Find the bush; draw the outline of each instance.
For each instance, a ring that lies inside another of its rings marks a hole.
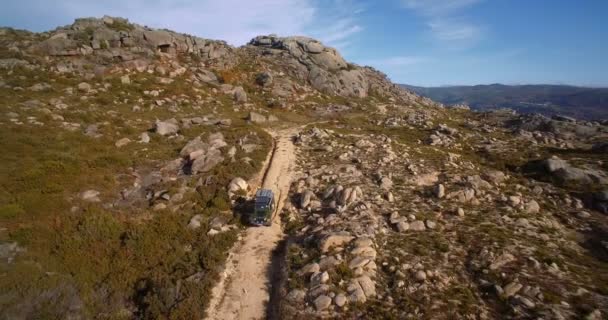
[[[23,215],[25,212],[23,208],[17,204],[9,204],[1,206],[0,207],[0,219],[7,219],[14,218],[18,216]]]

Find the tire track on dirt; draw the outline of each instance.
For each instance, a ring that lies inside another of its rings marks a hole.
[[[273,214],[271,226],[265,227],[251,227],[246,230],[242,240],[232,251],[227,260],[223,278],[213,290],[207,319],[219,320],[242,319],[262,319],[266,318],[273,283],[272,270],[273,253],[284,236],[281,227],[279,215],[282,209],[288,193],[291,181],[291,174],[295,161],[295,149],[291,139],[298,129],[285,129],[272,134],[275,141],[273,153],[262,184],[262,188],[271,189],[275,195],[276,209]]]

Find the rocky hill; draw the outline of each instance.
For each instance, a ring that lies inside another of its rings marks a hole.
[[[448,108],[394,84],[380,71],[346,62],[336,50],[308,37],[259,36],[238,49],[220,41],[140,26],[118,17],[77,19],[73,24],[43,33],[0,28],[0,167],[0,319],[201,319],[210,314],[213,288],[231,280],[226,261],[239,264],[239,246],[261,250],[272,244],[269,268],[250,273],[265,279],[269,301],[259,301],[269,318],[408,319],[604,319],[608,313],[608,127],[605,123],[536,115],[519,115],[508,111],[474,112],[460,108]],[[276,218],[282,240],[278,243],[251,239],[246,215],[251,211],[251,195],[267,176],[268,163],[281,155],[277,139],[293,142],[295,164],[274,175],[290,188],[277,196],[285,203]]]

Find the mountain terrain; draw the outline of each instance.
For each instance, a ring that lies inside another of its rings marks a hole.
[[[262,35],[237,48],[225,42],[141,26],[123,18],[79,18],[74,23],[42,34],[0,27],[0,242],[0,319],[575,319],[604,319],[608,314],[608,130],[607,122],[517,113],[507,110],[472,111],[465,108],[450,108],[391,82],[381,71],[345,61],[338,51],[308,37]],[[247,223],[256,190],[261,187],[274,191],[277,207],[268,226],[254,227]]]
[[[523,113],[540,113],[548,116],[563,115],[588,120],[601,120],[608,119],[608,88],[596,88],[559,85],[512,85],[493,84],[489,85],[461,86],[426,87],[402,85],[406,88],[424,96],[447,105],[465,104],[476,110],[485,110],[507,108]]]

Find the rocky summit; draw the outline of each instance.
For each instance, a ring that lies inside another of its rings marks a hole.
[[[238,48],[224,42],[138,25],[119,17],[77,19],[73,24],[42,33],[0,27],[0,255],[0,319],[229,319],[233,318],[322,319],[607,319],[608,305],[608,121],[583,121],[563,116],[522,115],[510,110],[475,112],[463,105],[447,107],[392,83],[381,71],[347,62],[338,51],[314,39],[298,36],[260,35]],[[257,189],[262,187],[273,190],[277,207],[268,226],[252,226],[248,223]]]

